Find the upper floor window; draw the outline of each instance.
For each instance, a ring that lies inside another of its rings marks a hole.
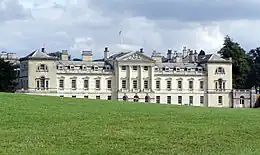
[[[47,65],[43,64],[40,64],[37,69],[38,72],[48,72],[48,68]]]
[[[148,66],[144,66],[144,70],[147,71],[148,71]]]
[[[121,66],[121,68],[124,72],[126,70],[126,66]]]
[[[223,67],[218,67],[215,72],[215,74],[225,74],[225,71]]]
[[[136,71],[137,71],[137,66],[133,66],[133,70]]]

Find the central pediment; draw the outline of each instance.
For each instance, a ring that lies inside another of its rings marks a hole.
[[[118,61],[130,61],[145,62],[154,62],[154,60],[148,56],[143,53],[136,51],[138,52],[131,52],[127,54],[122,56],[123,57],[118,58]]]

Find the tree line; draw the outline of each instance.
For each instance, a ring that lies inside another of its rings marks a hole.
[[[226,59],[230,57],[232,58],[233,88],[236,89],[251,89],[252,87],[256,87],[256,88],[260,87],[260,47],[257,47],[248,51],[247,51],[241,47],[241,45],[237,42],[233,41],[229,36],[224,37],[224,42],[222,48],[218,51],[217,52],[222,58]],[[3,92],[7,92],[14,91],[15,88],[17,84],[18,84],[16,80],[18,77],[14,66],[9,62],[3,60],[5,59],[0,59],[0,91]],[[50,56],[54,56],[58,58],[59,60],[61,57],[61,52],[56,52],[52,53],[49,53]],[[199,53],[203,55],[206,53],[203,51]]]

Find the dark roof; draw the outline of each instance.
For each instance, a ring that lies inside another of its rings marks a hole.
[[[34,59],[35,60],[57,60],[57,58],[50,56],[46,53],[39,50],[36,50],[34,51],[25,57],[21,58],[20,61],[26,60],[30,59],[30,60]]]

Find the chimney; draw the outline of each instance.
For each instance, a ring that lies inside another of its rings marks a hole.
[[[92,61],[92,55],[93,57],[92,51],[82,51],[82,61]]]
[[[104,60],[107,60],[108,58],[108,51],[109,53],[108,47],[105,47],[104,54]]]
[[[144,53],[143,50],[143,48],[140,48],[140,53]]]
[[[172,50],[170,49],[168,49],[167,56],[168,62],[170,62],[172,58]]]
[[[162,62],[162,58],[161,53],[155,52],[157,51],[153,51],[151,59],[152,58],[154,60],[156,61],[154,62],[161,63]]]
[[[68,51],[69,50],[62,50],[61,59],[61,60],[68,61],[69,60]]]

